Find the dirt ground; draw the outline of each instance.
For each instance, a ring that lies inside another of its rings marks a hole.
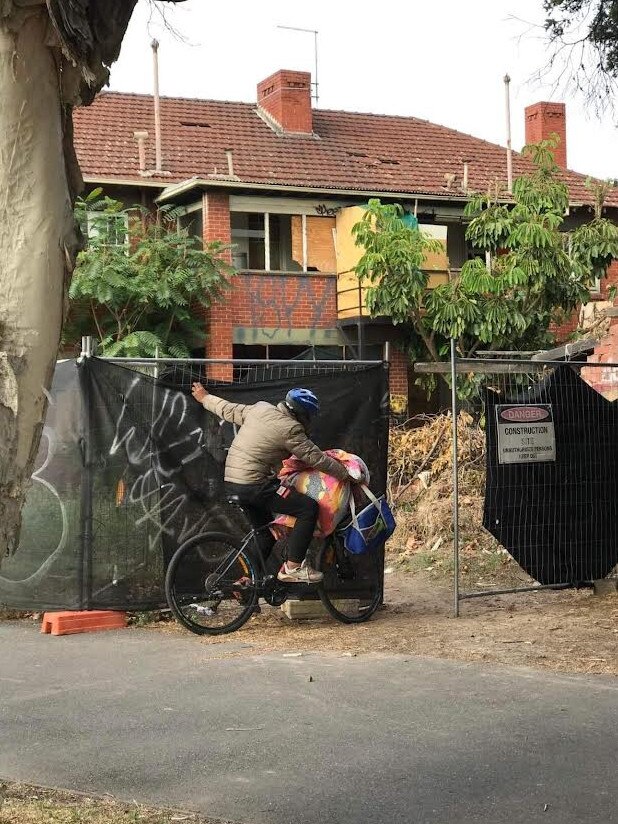
[[[138,805],[119,802],[112,798],[95,798],[82,794],[59,790],[47,789],[7,782],[0,782],[0,824],[171,824],[175,822],[186,822],[186,824],[227,824],[223,821],[208,819],[189,813],[156,810]]]
[[[299,653],[316,651],[339,655],[394,653],[533,667],[565,672],[618,675],[618,594],[596,597],[590,589],[553,591],[547,590],[466,600],[460,603],[460,618],[453,618],[452,582],[443,575],[422,571],[411,572],[393,568],[385,577],[385,605],[364,625],[343,625],[328,617],[291,622],[280,610],[262,604],[262,613],[254,617],[236,633],[217,637],[194,636],[197,644],[226,645],[231,641],[243,643],[241,652],[220,651],[222,657],[269,652]],[[154,631],[186,633],[185,629],[168,619],[153,622],[141,614],[135,622]],[[17,618],[19,614],[3,612],[0,619]]]
[[[618,675],[618,595],[596,596],[589,590],[540,591],[526,594],[495,596],[461,602],[459,618],[452,618],[453,600],[449,583],[422,572],[410,573],[395,571],[385,576],[385,606],[366,624],[346,626],[327,618],[291,622],[279,610],[267,607],[232,636],[196,637],[197,642],[211,645],[238,641],[247,645],[241,655],[272,651],[299,652],[318,651],[339,654],[394,653],[543,668],[559,671]],[[171,632],[186,632],[176,624],[158,623],[149,626]]]

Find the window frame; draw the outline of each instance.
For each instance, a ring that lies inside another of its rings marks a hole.
[[[306,211],[292,212],[271,210],[265,211],[257,207],[253,208],[233,209],[230,213],[230,223],[232,214],[249,214],[262,215],[264,219],[264,270],[248,266],[238,271],[273,273],[296,276],[309,274],[324,275],[334,275],[335,271],[314,272],[309,273],[308,259],[309,255],[308,242],[308,228],[307,215]],[[300,271],[283,269],[273,269],[271,255],[271,216],[280,216],[278,215],[300,218],[301,226],[302,260],[298,262],[301,267]],[[234,230],[230,225],[230,234],[232,245],[234,245]],[[335,239],[333,236],[333,247],[336,256],[336,246]],[[248,230],[237,230],[240,232]]]
[[[127,256],[129,253],[130,242],[129,233],[129,216],[127,212],[108,213],[98,210],[90,210],[86,212],[86,236],[88,243],[99,236],[95,221],[99,221],[103,219],[112,220],[122,220],[124,232],[124,239],[122,243],[115,242],[113,243],[100,243],[100,246],[107,248],[125,248]]]

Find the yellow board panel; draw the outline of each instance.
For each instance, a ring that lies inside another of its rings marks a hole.
[[[365,251],[360,247],[356,246],[352,232],[352,227],[360,221],[365,211],[363,207],[354,206],[340,209],[336,217],[336,246],[337,274],[351,273],[355,277],[352,271]]]
[[[366,284],[359,290],[359,282],[353,270],[364,253],[364,249],[355,244],[351,228],[360,221],[365,211],[364,207],[354,206],[340,209],[336,218],[336,262],[338,301],[338,314],[340,319],[365,315],[369,314],[366,308]],[[443,247],[443,251],[427,255],[423,269],[429,273],[429,288],[434,288],[449,281],[449,264],[447,252],[447,226],[421,224],[418,228],[433,238],[440,241]]]
[[[431,290],[442,284],[448,283],[449,279],[449,275],[448,271],[443,272],[431,273],[429,277],[428,286]]]

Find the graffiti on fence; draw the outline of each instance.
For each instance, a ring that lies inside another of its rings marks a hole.
[[[215,497],[214,481],[210,472],[200,485],[199,495],[202,499],[200,511],[196,516],[196,490],[188,485],[187,478],[193,471],[201,482],[203,473],[200,468],[206,457],[215,460],[209,449],[206,430],[193,409],[195,402],[183,393],[170,389],[160,389],[153,392],[151,424],[147,427],[136,424],[133,396],[142,379],[137,376],[129,386],[117,421],[109,455],[124,454],[133,476],[127,491],[127,502],[137,507],[140,514],[135,520],[136,528],[148,526],[149,549],[154,549],[165,535],[179,544],[202,531],[213,517],[212,505]]]
[[[39,449],[39,457],[45,450],[45,457],[41,465],[31,476],[34,490],[40,485],[51,498],[53,508],[59,516],[60,536],[55,546],[50,547],[49,553],[36,569],[24,577],[17,580],[0,575],[0,582],[4,593],[13,595],[17,594],[26,586],[36,585],[41,582],[58,557],[64,552],[67,546],[69,537],[69,521],[66,506],[51,476],[45,477],[48,469],[56,454],[57,440],[56,428],[48,423],[44,426]],[[44,390],[48,400],[49,409],[56,405],[52,394]],[[50,512],[48,516],[48,523],[54,519]]]

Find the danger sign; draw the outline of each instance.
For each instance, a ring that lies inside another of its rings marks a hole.
[[[537,462],[555,461],[556,457],[554,421],[551,404],[525,405],[521,404],[496,405],[498,460],[500,464],[528,463]]]

